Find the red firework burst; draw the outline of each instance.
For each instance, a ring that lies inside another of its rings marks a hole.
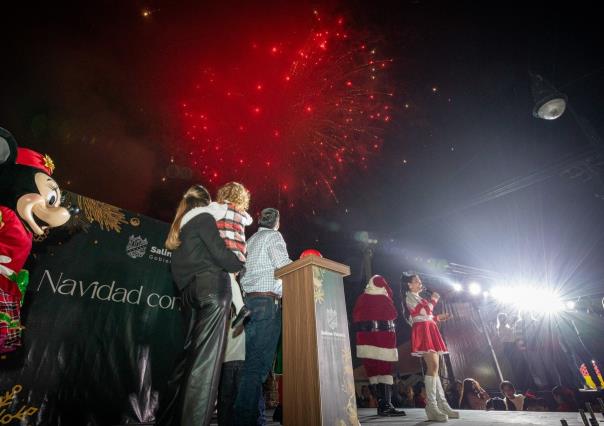
[[[315,200],[337,199],[334,188],[351,172],[367,169],[369,159],[381,150],[383,128],[390,121],[393,93],[388,88],[383,74],[392,60],[380,58],[370,40],[347,26],[341,17],[326,22],[315,12],[314,28],[302,40],[273,43],[254,41],[238,57],[237,63],[221,68],[205,66],[193,92],[182,105],[186,136],[190,143],[186,148],[193,168],[199,170],[204,181],[215,184],[236,180],[248,185],[256,198],[285,201],[292,207],[297,200],[311,197]]]

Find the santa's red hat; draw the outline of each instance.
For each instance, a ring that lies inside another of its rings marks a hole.
[[[379,289],[383,289],[386,291],[389,298],[392,299],[393,297],[392,291],[386,280],[383,276],[379,275],[374,275],[369,281],[365,289],[365,293],[372,294],[378,293],[383,294],[383,290]]]
[[[392,296],[392,291],[384,277],[375,274],[369,281],[365,288],[364,293],[358,298],[353,311],[353,322],[372,321],[387,321],[397,319],[397,312],[394,306]]]
[[[24,148],[18,148],[17,152],[17,156],[15,164],[27,166],[32,167],[38,169],[42,171],[48,175],[52,175],[55,168],[53,160],[47,155],[43,155],[37,152],[30,149]]]

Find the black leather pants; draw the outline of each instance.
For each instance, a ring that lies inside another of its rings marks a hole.
[[[187,327],[184,349],[169,380],[167,396],[158,425],[175,426],[201,426],[210,424],[218,389],[227,333],[227,324],[229,319],[231,299],[230,283],[227,273],[218,276],[211,274],[203,274],[196,277],[195,281],[182,291],[182,309]]]

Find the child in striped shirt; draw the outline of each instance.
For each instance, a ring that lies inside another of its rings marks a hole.
[[[217,228],[226,245],[241,261],[245,262],[247,253],[246,246],[245,227],[251,225],[252,221],[251,217],[247,212],[250,201],[250,193],[242,184],[235,182],[230,182],[220,187],[217,193],[216,200],[224,212],[223,216],[216,219]],[[241,288],[237,282],[234,274],[230,274],[232,294],[232,301],[237,316],[232,324],[232,328],[236,328],[243,323],[250,313],[244,303]]]

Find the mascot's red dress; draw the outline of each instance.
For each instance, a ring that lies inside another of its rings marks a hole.
[[[61,200],[61,193],[57,184],[51,176],[55,166],[49,157],[25,148],[18,148],[15,139],[7,130],[0,128],[0,353],[14,351],[21,343],[21,333],[20,310],[28,280],[28,272],[22,269],[30,253],[32,246],[33,234],[43,235],[48,228],[59,226],[67,222],[70,216],[68,210],[60,206]]]
[[[396,410],[391,403],[391,396],[393,380],[392,372],[393,368],[393,363],[398,361],[398,354],[396,338],[395,323],[397,312],[394,306],[392,291],[387,282],[382,276],[375,275],[369,281],[364,291],[357,300],[353,312],[353,321],[357,326],[356,341],[357,357],[362,359],[364,367],[370,383],[374,387],[378,397],[378,415],[385,416],[400,416],[405,415],[404,411]]]

